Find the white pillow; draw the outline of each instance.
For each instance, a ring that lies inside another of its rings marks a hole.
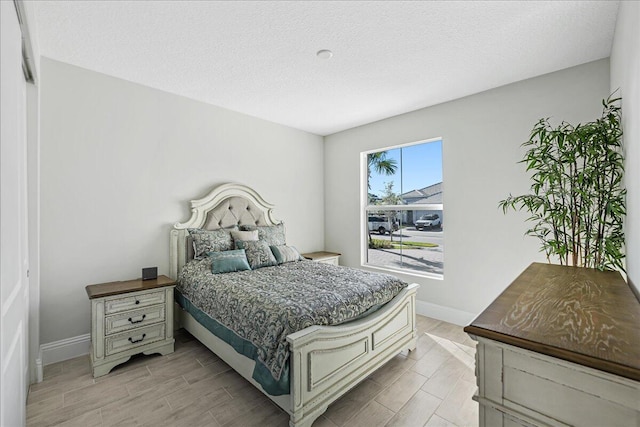
[[[257,230],[249,231],[244,231],[234,230],[232,231],[231,232],[231,237],[233,238],[234,242],[241,241],[255,241],[259,240],[258,236],[258,232]]]

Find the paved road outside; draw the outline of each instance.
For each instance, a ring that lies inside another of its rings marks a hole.
[[[395,268],[402,268],[409,269],[436,274],[443,274],[444,234],[443,230],[433,231],[419,231],[412,227],[400,230],[393,233],[393,242],[407,241],[435,243],[438,247],[430,248],[402,249],[368,249],[368,263]],[[389,235],[379,235],[376,233],[372,233],[372,239],[389,240],[391,239]]]

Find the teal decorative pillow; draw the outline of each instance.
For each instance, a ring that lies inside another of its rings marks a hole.
[[[277,262],[269,246],[265,241],[243,241],[239,240],[235,242],[237,248],[244,249],[251,269],[256,269],[269,266],[277,265]]]
[[[212,261],[211,265],[212,273],[216,274],[248,270],[250,269],[244,249],[239,249],[235,250],[209,252],[207,255]]]
[[[194,259],[200,259],[210,252],[227,251],[233,249],[233,241],[230,232],[232,230],[237,230],[237,227],[226,229],[209,230],[195,229],[187,229],[193,241],[194,255]]]
[[[286,245],[285,231],[283,222],[275,226],[263,226],[257,227],[258,232],[259,240],[265,241],[269,246],[279,246]]]
[[[303,259],[299,252],[296,248],[291,246],[282,245],[280,246],[269,246],[278,264],[289,262],[297,261]]]

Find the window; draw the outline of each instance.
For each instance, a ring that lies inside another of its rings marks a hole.
[[[442,176],[442,139],[431,140],[369,152],[362,153],[362,164],[366,175],[362,198],[363,234],[362,257],[364,265],[407,273],[439,278],[443,277],[444,229]]]

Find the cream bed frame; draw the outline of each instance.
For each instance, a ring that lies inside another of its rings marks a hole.
[[[307,427],[326,410],[329,405],[401,351],[415,349],[417,336],[415,321],[415,298],[418,284],[411,284],[381,309],[362,319],[338,326],[312,326],[287,336],[291,351],[290,362],[290,395],[270,396],[252,377],[255,362],[239,354],[230,346],[203,327],[187,312],[177,307],[176,316],[179,325],[183,327],[289,414],[291,427]],[[183,266],[192,256],[191,242],[188,236],[188,228],[214,229],[236,225],[274,225],[278,223],[272,215],[273,206],[265,201],[253,190],[243,185],[231,183],[218,186],[203,198],[191,201],[192,218],[183,223],[176,223],[171,231],[170,244],[170,277],[177,278]]]

